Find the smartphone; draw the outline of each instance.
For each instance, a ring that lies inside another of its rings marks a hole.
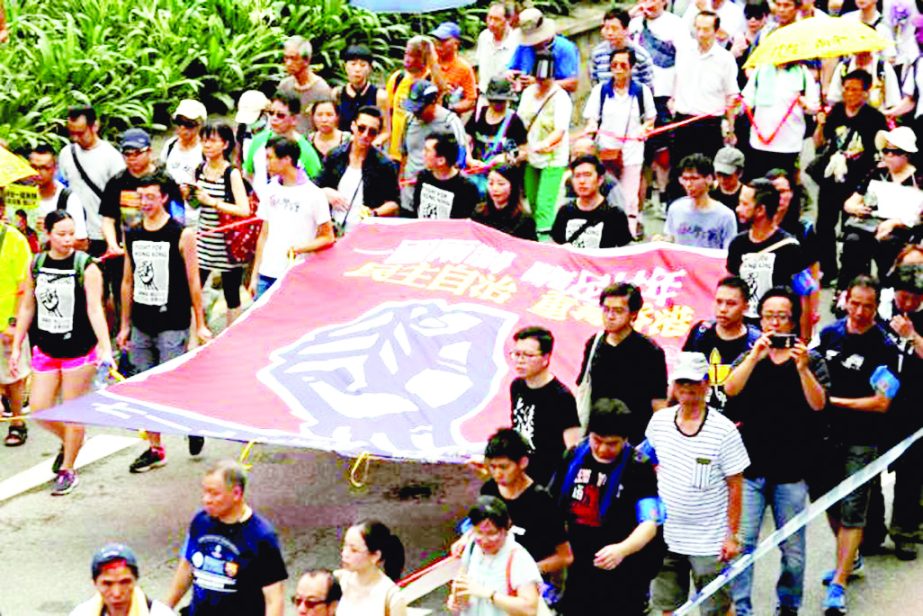
[[[797,340],[797,336],[794,334],[781,334],[775,333],[770,335],[770,348],[781,349],[792,348]]]

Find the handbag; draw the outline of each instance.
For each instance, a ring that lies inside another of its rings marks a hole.
[[[579,420],[582,429],[586,430],[588,423],[592,402],[591,396],[592,392],[591,379],[590,375],[592,366],[605,332],[598,332],[594,338],[584,371],[577,389],[576,400]]]
[[[262,228],[262,220],[255,220],[246,224],[239,225],[226,229],[223,234],[229,262],[234,265],[251,263],[255,256],[257,242]],[[246,179],[243,179],[249,202],[249,216],[242,217],[218,210],[218,227],[224,227],[239,222],[248,218],[256,218],[259,202],[259,197]],[[234,167],[230,165],[224,170],[225,201],[232,204],[235,200],[231,184],[231,175]],[[204,169],[204,163],[197,168],[195,176],[198,182]]]

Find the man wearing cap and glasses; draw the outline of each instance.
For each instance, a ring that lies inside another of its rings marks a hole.
[[[372,106],[362,106],[351,124],[352,138],[348,143],[339,146],[330,152],[324,162],[324,168],[318,180],[318,184],[326,194],[332,208],[332,215],[337,231],[341,235],[348,231],[365,216],[394,216],[398,211],[400,197],[396,165],[384,152],[372,144],[383,128],[383,115],[379,108]]]
[[[716,182],[714,187],[709,193],[712,199],[722,203],[734,212],[739,202],[740,191],[742,186],[741,179],[745,163],[745,156],[740,150],[732,146],[724,146],[716,153],[713,163],[716,176]]]
[[[401,149],[402,158],[400,178],[402,183],[401,200],[401,215],[416,217],[413,208],[413,193],[417,176],[424,168],[424,153],[426,140],[431,135],[438,132],[451,133],[459,144],[468,143],[462,122],[456,114],[438,103],[439,89],[435,84],[425,79],[420,79],[413,84],[406,99],[403,104],[406,111],[412,114],[404,131]],[[465,149],[459,148],[458,166],[463,167],[466,154]]]
[[[522,41],[516,50],[507,68],[509,78],[517,83],[519,91],[536,82],[533,73],[537,54],[542,51],[547,51],[554,56],[554,78],[559,86],[569,93],[576,92],[578,84],[579,50],[575,44],[561,35],[557,34],[555,21],[544,16],[540,10],[535,8],[527,8],[520,13],[519,20]]]
[[[446,107],[460,116],[474,109],[477,101],[477,86],[475,73],[470,64],[458,55],[461,33],[459,26],[453,22],[443,22],[434,30],[430,34],[435,40],[434,46],[439,66],[446,83],[447,93],[445,103]]]
[[[330,100],[332,96],[332,90],[325,80],[312,72],[311,63],[313,48],[311,42],[303,37],[296,35],[287,39],[283,46],[283,59],[285,71],[290,74],[279,83],[279,91],[298,98],[301,104],[301,111],[309,108],[311,103],[322,100]],[[306,113],[297,113],[297,128],[300,133],[305,134],[309,133],[313,128],[310,116]]]
[[[668,549],[662,568],[652,584],[652,608],[671,613],[684,604],[689,596],[690,575],[697,591],[709,584],[740,551],[738,535],[741,513],[742,472],[751,464],[737,429],[729,419],[707,406],[706,399],[709,389],[709,365],[703,353],[681,352],[676,358],[671,375],[673,392],[680,403],[653,414],[645,434],[658,462],[657,473],[658,492],[668,513],[664,526],[664,536]],[[726,586],[704,601],[700,609],[703,616],[724,616],[730,607],[730,594]]]
[[[97,594],[71,611],[69,616],[174,616],[174,612],[162,602],[149,599],[137,584],[139,576],[137,559],[132,549],[123,544],[113,543],[104,546],[94,555],[91,564],[91,575]]]
[[[383,88],[379,88],[369,81],[372,70],[373,55],[370,49],[364,45],[349,45],[342,54],[347,81],[345,85],[335,87],[332,92],[333,99],[337,102],[339,120],[338,129],[349,132],[360,108],[367,106],[372,106],[384,110],[387,106],[387,93]]]
[[[323,569],[314,569],[303,574],[299,580],[296,588],[296,592],[292,597],[292,602],[295,607],[298,616],[333,616],[336,612],[339,601],[342,596],[342,590],[337,580],[329,570]]]

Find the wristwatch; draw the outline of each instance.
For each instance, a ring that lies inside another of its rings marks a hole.
[[[9,327],[16,327],[17,323],[17,318],[14,316],[9,318],[8,323]]]

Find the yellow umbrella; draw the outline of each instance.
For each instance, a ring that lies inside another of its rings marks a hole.
[[[861,52],[882,51],[892,44],[871,27],[857,20],[834,17],[812,17],[777,29],[767,36],[754,51],[745,63],[744,69],[769,64],[778,65],[798,61],[819,58],[829,58],[850,55]]]
[[[21,157],[12,153],[0,145],[0,187],[6,186],[20,179],[36,175],[37,171],[35,170]]]

